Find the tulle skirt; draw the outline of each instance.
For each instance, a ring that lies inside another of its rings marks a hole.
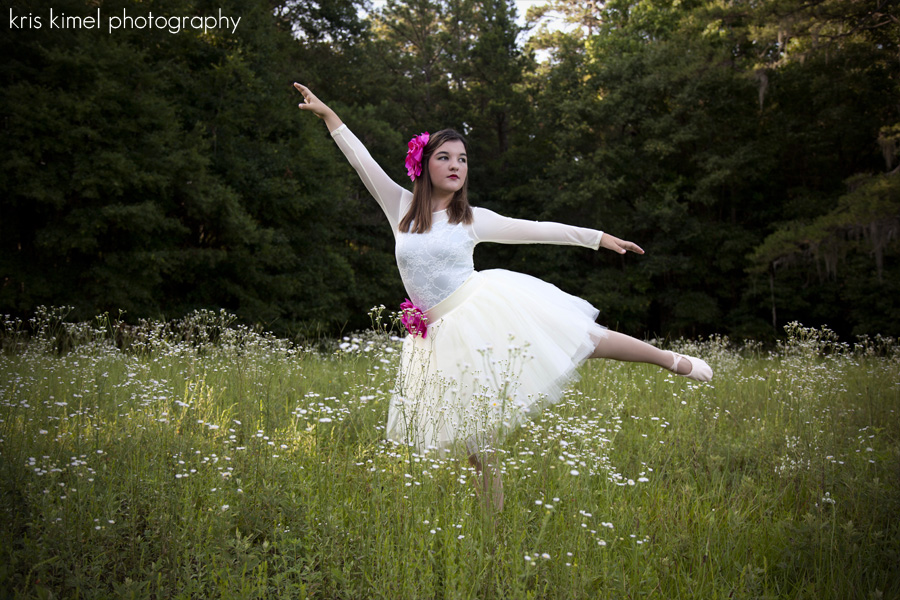
[[[398,443],[411,446],[422,452],[464,449],[472,453],[498,442],[525,419],[560,399],[564,389],[577,375],[576,367],[593,352],[598,342],[607,335],[606,328],[594,322],[599,312],[589,303],[537,278],[505,270],[478,271],[447,298],[426,312],[429,324],[427,337],[409,335],[404,339],[398,380],[389,409],[386,437]]]

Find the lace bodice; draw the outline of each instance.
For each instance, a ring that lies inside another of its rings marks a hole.
[[[405,233],[398,231],[399,220],[408,212],[412,202],[412,194],[389,178],[345,124],[332,131],[333,137],[370,192],[386,214],[395,237],[395,253],[402,280],[411,300],[420,308],[427,310],[451,294],[474,272],[473,251],[478,242],[519,243],[544,243],[581,246],[597,249],[603,235],[602,231],[550,222],[539,222],[508,218],[483,208],[473,207],[473,223],[466,225],[449,223],[445,211],[433,213],[431,230],[423,234]]]
[[[463,226],[449,224],[445,212],[434,213],[431,230],[425,234],[405,233],[397,232],[395,253],[401,277],[413,303],[424,309],[430,308],[448,296],[463,283],[474,271],[473,254],[475,242]]]

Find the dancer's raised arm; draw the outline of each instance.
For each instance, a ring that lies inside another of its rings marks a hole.
[[[299,104],[299,108],[313,113],[324,121],[333,138],[351,165],[355,169],[368,190],[377,201],[388,218],[393,232],[396,234],[401,216],[401,211],[410,204],[412,197],[410,192],[393,181],[376,162],[361,142],[342,122],[335,112],[319,99],[305,86],[294,82],[294,86],[303,96],[304,102]]]

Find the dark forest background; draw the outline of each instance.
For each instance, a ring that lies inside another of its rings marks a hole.
[[[456,127],[469,136],[471,202],[514,217],[553,220],[603,229],[643,245],[645,257],[547,246],[478,246],[476,268],[504,267],[537,275],[596,304],[604,324],[637,336],[725,334],[740,338],[772,339],[789,320],[830,327],[841,334],[900,334],[900,173],[900,9],[897,2],[845,0],[613,0],[602,2],[556,0],[528,11],[532,24],[551,8],[565,20],[563,31],[545,25],[528,38],[516,24],[515,5],[504,0],[391,0],[380,11],[361,0],[262,1],[206,0],[37,0],[3,5],[19,15],[54,11],[86,16],[96,11],[185,15],[222,13],[242,18],[236,33],[191,31],[3,29],[0,39],[0,312],[23,316],[41,305],[73,305],[75,318],[124,310],[126,319],[178,317],[196,308],[227,308],[245,321],[288,336],[321,336],[366,327],[372,305],[396,307],[405,296],[393,261],[393,240],[386,220],[338,151],[320,120],[299,111],[292,81],[302,81],[333,107],[397,181],[405,181],[405,141],[419,131]]]

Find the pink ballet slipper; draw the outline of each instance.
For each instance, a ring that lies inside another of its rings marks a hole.
[[[713,372],[710,366],[703,360],[699,358],[683,355],[669,351],[673,358],[673,366],[669,369],[674,373],[701,382],[707,382],[711,380]],[[686,374],[681,374],[676,371],[681,358],[688,360],[691,365],[691,371]]]

